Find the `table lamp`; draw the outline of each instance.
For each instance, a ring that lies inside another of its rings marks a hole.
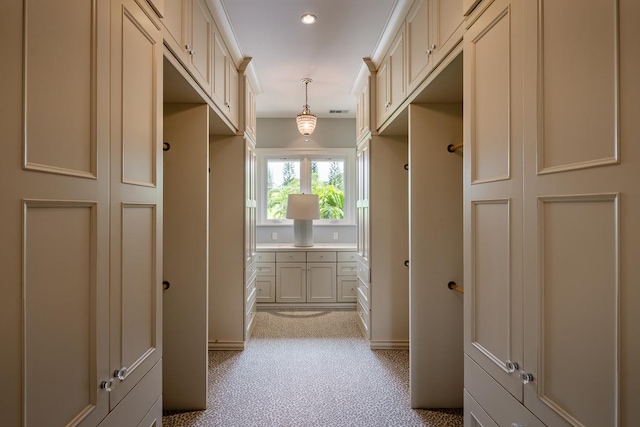
[[[286,218],[294,220],[294,246],[299,247],[308,247],[313,246],[313,219],[320,219],[319,204],[319,199],[317,195],[309,194],[289,194],[287,207]]]

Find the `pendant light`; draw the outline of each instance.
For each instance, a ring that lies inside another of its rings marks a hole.
[[[297,115],[296,120],[297,126],[300,133],[305,136],[312,134],[315,128],[317,120],[317,117],[311,113],[309,108],[308,101],[307,88],[308,84],[312,82],[312,79],[308,78],[304,78],[300,81],[305,84],[305,104],[301,113]]]

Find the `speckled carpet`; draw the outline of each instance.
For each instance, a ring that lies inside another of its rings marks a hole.
[[[209,393],[207,410],[164,414],[163,423],[164,427],[207,426],[242,427],[259,426],[264,427],[351,426],[417,426],[450,427],[463,426],[462,409],[432,410],[412,410],[409,405],[409,356],[407,350],[371,350],[359,330],[355,311],[326,311],[316,310],[282,311],[258,311],[252,338],[243,351],[209,351]]]

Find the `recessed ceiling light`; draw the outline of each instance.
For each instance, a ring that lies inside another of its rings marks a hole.
[[[305,24],[312,24],[316,22],[317,21],[317,17],[315,15],[311,14],[304,14],[303,16],[302,14],[301,21]]]

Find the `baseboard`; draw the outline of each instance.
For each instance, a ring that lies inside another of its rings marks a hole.
[[[398,350],[403,349],[401,350],[409,349],[409,341],[392,341],[374,340],[370,340],[369,342],[371,350],[380,350],[389,349]]]
[[[245,346],[245,341],[208,341],[208,350],[244,350]]]
[[[284,303],[257,303],[257,311],[271,310],[278,309],[286,310],[291,309],[311,309],[315,310],[320,309],[329,309],[336,310],[334,309],[356,310],[356,303]]]

